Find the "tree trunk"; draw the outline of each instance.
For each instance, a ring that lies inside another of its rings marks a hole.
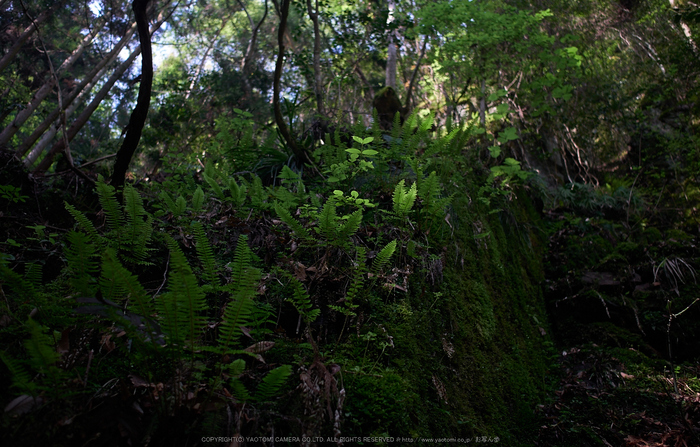
[[[137,148],[147,116],[149,108],[153,77],[153,67],[151,41],[146,10],[149,0],[134,0],[132,6],[137,24],[142,54],[142,71],[137,102],[127,127],[127,133],[117,154],[111,184],[118,191],[124,186],[125,176],[132,158]]]
[[[278,32],[278,55],[274,74],[273,85],[273,104],[275,119],[277,125],[280,133],[300,163],[310,163],[310,159],[304,150],[297,145],[295,140],[287,127],[281,112],[280,97],[280,83],[284,59],[285,48],[284,43],[287,19],[291,0],[282,0],[279,10],[280,18],[280,22]]]
[[[242,1],[238,0],[245,13],[248,18],[251,28],[251,37],[244,57],[241,64],[241,71],[246,97],[249,102],[252,98],[252,87],[250,83],[249,76],[251,72],[251,63],[254,56],[256,47],[258,32],[268,13],[268,2],[265,0],[265,11],[262,18],[256,25],[244,5]]]
[[[31,35],[36,31],[37,27],[50,17],[55,10],[64,2],[58,1],[49,9],[45,10],[35,19],[32,22],[22,33],[6,54],[0,60],[0,74],[5,69],[19,52]]]
[[[397,56],[396,35],[395,30],[391,30],[389,37],[388,54],[387,58],[386,73],[385,86],[391,87],[396,91]],[[389,0],[389,12],[387,20],[387,25],[389,26],[394,22],[395,0]]]
[[[42,174],[47,171],[53,162],[54,156],[63,151],[65,147],[65,139],[69,142],[73,139],[86,123],[102,101],[107,95],[114,84],[118,81],[141,52],[141,48],[139,45],[127,59],[117,68],[113,74],[101,88],[90,103],[74,122],[66,132],[66,138],[55,143],[44,158],[39,164],[34,171],[35,174]]]
[[[37,128],[32,134],[20,147],[21,149],[26,144],[27,140],[31,140],[31,144],[36,143],[29,153],[23,161],[26,167],[30,167],[34,164],[44,150],[51,142],[57,133],[61,125],[61,120],[58,116],[60,113],[57,107],[50,116],[54,118],[54,122],[50,126],[47,132],[46,127],[42,129]],[[83,103],[99,80],[100,80],[106,71],[106,66],[98,75],[94,77],[93,81],[82,90],[66,108],[64,112],[66,119],[73,114],[78,107]],[[36,141],[40,136],[42,138],[37,142]],[[27,146],[25,152],[31,146]],[[47,117],[45,123],[49,122]]]
[[[10,140],[43,101],[51,92],[56,84],[56,77],[52,76],[49,80],[37,91],[32,101],[22,110],[16,115],[14,120],[0,133],[0,146],[7,144]],[[56,71],[56,76],[62,73],[71,67],[81,55],[85,49],[94,39],[104,24],[102,20],[94,29],[94,31],[86,36],[81,43],[61,65]]]
[[[320,33],[318,15],[318,0],[315,0],[315,5],[312,9],[312,0],[307,0],[307,7],[309,16],[313,24],[314,30],[314,46],[313,57],[314,79],[314,92],[317,105],[318,115],[325,116],[325,111],[323,93],[323,87],[321,75],[320,60]]]

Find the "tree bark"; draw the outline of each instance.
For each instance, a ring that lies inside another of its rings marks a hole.
[[[36,31],[37,27],[50,17],[57,8],[60,7],[63,1],[58,1],[50,8],[41,13],[37,18],[32,20],[32,22],[22,33],[6,54],[0,60],[0,73],[5,69],[19,52],[31,35]]]
[[[277,125],[280,133],[290,148],[297,159],[302,163],[309,163],[311,162],[306,151],[299,147],[287,127],[281,112],[280,97],[280,83],[284,59],[285,48],[284,43],[286,26],[291,0],[282,0],[280,7],[279,6],[280,22],[278,32],[278,47],[279,47],[273,82],[273,104],[275,119]]]
[[[260,28],[267,16],[268,12],[268,2],[265,0],[265,11],[262,18],[256,25],[241,0],[239,2],[249,20],[252,34],[244,57],[241,64],[241,70],[246,96],[250,102],[252,98],[252,87],[250,83],[249,76],[251,72],[251,63],[255,52],[258,33]]]
[[[393,29],[389,36],[389,40],[387,60],[386,71],[385,86],[392,87],[396,92],[397,55],[396,33]],[[390,26],[395,19],[394,15],[395,7],[395,0],[389,0],[389,12],[387,20],[387,25]]]
[[[47,130],[45,126],[42,130],[38,128],[20,146],[21,149],[26,144],[27,140],[31,140],[31,144],[36,143],[29,152],[23,161],[26,167],[30,167],[34,164],[44,150],[51,142],[57,133],[61,125],[61,120],[58,116],[60,113],[57,108],[49,117],[53,117],[54,121]],[[85,100],[94,87],[106,71],[106,66],[98,75],[94,77],[93,81],[89,84],[75,97],[71,98],[71,102],[68,106],[64,108],[64,113],[66,118],[72,115],[75,111]],[[42,125],[49,122],[47,118]],[[40,137],[42,138],[37,142],[35,141]]]
[[[317,105],[318,114],[324,117],[325,115],[325,111],[323,93],[323,87],[321,75],[320,60],[320,33],[318,15],[318,0],[315,0],[315,6],[312,8],[312,0],[307,0],[307,7],[309,16],[313,24],[314,30],[314,44],[313,57],[314,79],[314,92]]]
[[[64,109],[68,107],[78,97],[85,87],[94,81],[108,64],[112,63],[118,56],[121,51],[131,38],[136,30],[135,22],[132,26],[103,60],[88,73],[80,83],[64,100],[63,105]],[[32,146],[57,119],[62,111],[60,107],[56,107],[32,133],[29,137],[27,137],[17,149],[16,152],[17,157],[23,157]]]
[[[47,171],[53,162],[55,155],[62,152],[65,147],[65,140],[70,142],[77,134],[87,122],[92,114],[107,95],[114,84],[118,81],[141,52],[141,48],[139,45],[132,53],[115,71],[98,92],[90,103],[74,122],[66,132],[66,138],[60,140],[54,144],[46,155],[33,172],[40,175]]]
[[[10,140],[37,108],[51,92],[56,85],[56,78],[52,75],[49,80],[36,92],[32,101],[22,110],[16,115],[14,119],[0,134],[0,146],[7,144]],[[62,64],[56,71],[56,75],[61,74],[72,66],[82,54],[85,49],[93,40],[99,32],[105,21],[101,21],[95,28],[92,33],[87,35],[80,44]]]
[[[137,148],[147,116],[149,108],[153,77],[153,66],[151,42],[147,14],[147,7],[149,0],[133,0],[132,7],[136,19],[142,53],[142,71],[137,102],[129,122],[126,135],[117,154],[111,184],[118,191],[124,186],[125,176],[132,158]]]

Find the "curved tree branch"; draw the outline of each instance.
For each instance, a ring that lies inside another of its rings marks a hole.
[[[127,170],[138,145],[147,116],[149,108],[153,77],[153,66],[151,40],[149,29],[147,13],[148,0],[134,0],[132,6],[137,24],[142,54],[142,70],[137,103],[130,118],[126,135],[117,154],[111,184],[118,190],[123,187]]]

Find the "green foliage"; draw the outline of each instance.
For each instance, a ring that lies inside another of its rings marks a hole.
[[[95,277],[98,270],[98,264],[96,260],[96,249],[94,245],[90,243],[89,237],[83,233],[72,231],[67,235],[68,246],[66,247],[65,254],[68,266],[72,273],[72,286],[81,296],[90,296],[95,285]]]
[[[293,291],[292,297],[288,298],[303,318],[307,326],[317,319],[320,314],[320,309],[312,309],[313,306],[308,293],[304,288],[304,286],[295,278],[291,277],[290,280],[292,285]]]
[[[263,379],[257,389],[254,397],[256,401],[266,401],[271,399],[279,390],[290,375],[292,371],[292,367],[289,365],[284,365],[270,371]]]
[[[385,265],[386,265],[393,254],[396,248],[396,240],[392,240],[383,248],[377,254],[372,264],[371,273],[375,275],[379,273]]]
[[[199,222],[192,222],[192,228],[195,236],[197,255],[203,267],[205,281],[216,289],[219,285],[219,269],[211,246],[206,236],[203,225]]]
[[[405,188],[405,180],[401,180],[396,186],[393,195],[393,210],[396,215],[401,218],[406,217],[413,207],[417,196],[417,184],[413,183],[409,189]]]
[[[21,194],[21,188],[10,185],[0,185],[0,198],[8,201],[12,203],[21,203],[25,202],[28,197]]]

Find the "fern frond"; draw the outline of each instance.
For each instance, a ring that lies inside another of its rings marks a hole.
[[[314,321],[320,314],[320,309],[312,309],[312,305],[309,294],[304,288],[300,281],[293,277],[291,277],[291,282],[293,290],[293,296],[289,299],[300,314],[307,325]]]
[[[130,185],[124,186],[124,206],[126,214],[126,224],[124,230],[124,242],[129,250],[129,257],[135,259],[138,263],[145,259],[148,250],[146,246],[150,239],[153,231],[152,224],[152,217],[148,214],[144,208],[142,199],[138,191]]]
[[[92,242],[101,244],[104,242],[102,237],[98,234],[96,229],[93,224],[82,212],[78,211],[75,207],[71,205],[64,201],[65,208],[78,223],[81,228],[85,231]]]
[[[371,272],[376,275],[386,264],[389,260],[393,254],[396,248],[396,240],[392,240],[381,250],[377,254],[372,264]]]
[[[105,212],[107,223],[110,231],[119,232],[124,225],[124,218],[119,205],[114,188],[113,186],[105,184],[101,176],[96,185],[96,187],[100,203]]]
[[[229,178],[229,188],[232,199],[235,206],[240,207],[243,205],[247,196],[247,189],[245,185],[239,185],[234,178]]]
[[[13,359],[4,353],[0,352],[0,359],[7,367],[10,372],[10,374],[12,381],[12,386],[20,390],[30,392],[34,391],[37,385],[33,382],[30,374],[19,360]]]
[[[53,347],[53,341],[48,335],[44,333],[45,329],[42,325],[29,318],[26,325],[31,337],[24,342],[25,348],[30,357],[30,363],[36,370],[44,373],[49,371],[59,359],[59,355]]]
[[[206,308],[205,296],[198,284],[197,280],[176,241],[171,236],[166,236],[166,241],[171,253],[171,268],[168,280],[168,293],[163,295],[157,302],[157,307],[163,319],[163,327],[172,340],[178,343],[187,342],[191,350],[194,350],[194,345],[200,331],[206,322],[202,313]]]
[[[96,252],[95,246],[89,242],[89,237],[81,232],[75,232],[73,231],[68,234],[67,239],[69,243],[65,251],[68,267],[72,274],[71,282],[75,290],[82,296],[88,296],[93,294],[91,290],[91,284],[97,282],[93,279],[97,276],[98,266],[95,258]]]
[[[348,238],[357,232],[361,224],[363,215],[361,208],[352,213],[343,225],[338,228],[337,233],[337,239],[341,244],[346,243]]]
[[[31,283],[25,280],[22,276],[11,269],[4,262],[0,262],[0,284],[7,284],[13,293],[22,296],[26,299],[30,299],[36,297],[37,291]]]
[[[270,400],[284,384],[292,371],[291,365],[283,365],[270,371],[263,379],[256,391],[255,396],[255,400],[260,402]]]
[[[168,211],[170,211],[174,216],[178,216],[177,210],[177,206],[175,202],[172,198],[169,193],[165,191],[161,191],[161,192],[158,197],[166,204]]]
[[[240,328],[250,320],[254,305],[253,297],[260,277],[260,271],[251,265],[252,253],[247,244],[247,237],[241,234],[234,256],[234,260],[231,264],[232,271],[231,278],[232,299],[227,306],[220,326],[218,339],[220,352],[224,353],[231,349],[242,333]]]
[[[415,202],[417,194],[416,183],[412,184],[409,190],[404,187],[405,180],[401,180],[397,185],[394,191],[393,198],[393,209],[396,215],[400,217],[405,217],[411,210]]]
[[[40,263],[33,262],[25,264],[25,268],[24,281],[29,284],[35,290],[39,290],[42,285],[42,266]]]
[[[203,172],[203,177],[217,196],[221,199],[225,199],[225,195],[222,189],[215,179],[214,178],[210,176],[205,172],[204,174]]]
[[[279,218],[293,230],[296,235],[304,239],[311,240],[312,238],[307,229],[302,226],[291,214],[290,212],[279,204],[279,202],[275,202],[274,206],[277,214]]]
[[[213,251],[205,233],[203,225],[199,222],[193,222],[192,226],[195,237],[197,255],[202,265],[205,279],[208,283],[215,287],[220,286],[219,277],[219,271]]]
[[[336,238],[337,230],[337,218],[335,202],[333,198],[329,198],[324,205],[319,215],[319,228],[322,233],[327,239],[332,241]]]
[[[198,212],[200,211],[204,201],[204,195],[203,191],[201,187],[197,187],[197,188],[193,194],[192,199],[192,207],[193,211]]]
[[[244,384],[237,378],[233,378],[230,383],[231,390],[230,391],[231,395],[237,400],[242,401],[250,401],[251,399],[250,394]]]
[[[150,316],[154,311],[153,305],[149,296],[141,284],[136,276],[123,267],[118,259],[114,249],[108,249],[103,253],[102,260],[102,274],[100,280],[100,288],[103,298],[119,303],[123,303],[128,299],[133,303],[137,313],[146,317]]]

